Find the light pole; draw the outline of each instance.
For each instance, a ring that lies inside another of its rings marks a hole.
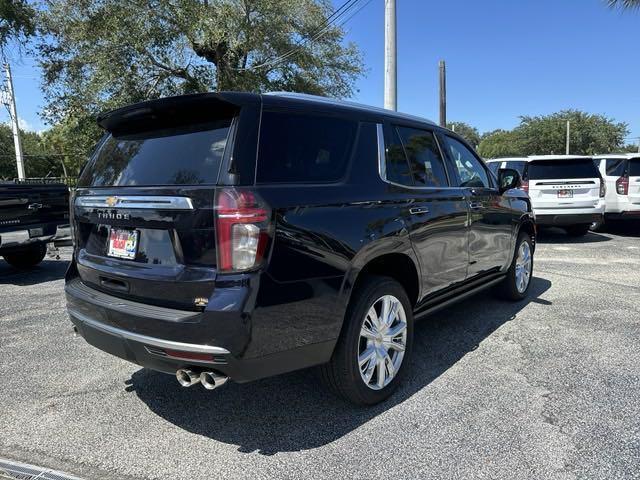
[[[385,63],[384,102],[384,108],[392,110],[397,110],[397,43],[396,20],[396,0],[385,0]]]

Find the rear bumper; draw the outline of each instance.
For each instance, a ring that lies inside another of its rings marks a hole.
[[[173,375],[180,368],[217,371],[237,382],[245,382],[323,363],[330,358],[335,341],[316,343],[289,350],[248,358],[245,354],[249,342],[261,342],[250,330],[247,316],[241,311],[194,312],[154,306],[122,299],[101,292],[84,285],[78,277],[67,282],[65,289],[69,316],[77,331],[88,343],[106,352],[144,367]]]
[[[70,238],[70,225],[40,224],[17,230],[0,232],[0,249],[19,249],[37,243],[47,243],[57,239]]]
[[[555,226],[567,226],[583,224],[588,224],[602,222],[604,216],[602,212],[597,213],[569,213],[555,214],[549,213],[540,214],[536,213],[536,222],[538,225]]]

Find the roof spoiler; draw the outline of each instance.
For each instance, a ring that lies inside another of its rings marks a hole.
[[[223,92],[219,93],[207,93],[168,97],[146,101],[130,105],[100,114],[97,119],[98,126],[111,133],[132,132],[158,128],[164,128],[187,123],[192,124],[209,122],[235,115],[240,108],[246,104],[259,102],[259,95],[253,94],[230,92]]]

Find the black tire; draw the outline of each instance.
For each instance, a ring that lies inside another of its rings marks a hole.
[[[533,279],[534,257],[534,252],[532,240],[529,234],[525,232],[521,232],[518,237],[513,259],[505,278],[498,286],[497,292],[501,298],[512,301],[519,301],[525,298],[528,294]],[[520,249],[523,242],[528,244],[531,257],[531,271],[529,280],[525,289],[521,293],[518,289],[517,284],[516,265]]]
[[[46,244],[43,243],[34,245],[22,250],[4,254],[3,256],[7,263],[18,269],[23,269],[30,268],[40,263],[44,258],[46,254]]]
[[[321,378],[328,387],[339,396],[357,405],[373,405],[386,399],[396,390],[404,375],[411,357],[413,337],[413,317],[412,306],[404,289],[398,282],[391,278],[379,276],[372,276],[365,279],[353,294],[345,316],[345,322],[339,339],[330,362],[320,367]],[[361,344],[360,331],[370,308],[384,295],[393,295],[402,305],[405,314],[407,334],[404,355],[393,379],[383,388],[375,390],[367,385],[361,375],[358,363],[359,348]]]
[[[579,237],[584,236],[590,231],[591,224],[580,224],[578,225],[572,225],[564,228],[568,235],[574,237]]]

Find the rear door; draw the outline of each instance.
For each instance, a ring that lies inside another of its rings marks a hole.
[[[578,159],[560,159],[538,160],[531,161],[528,168],[529,188],[529,195],[536,210],[551,209],[578,209],[593,208],[597,206],[600,196],[600,175],[591,158],[580,158]]]
[[[443,158],[433,133],[430,129],[399,125],[389,125],[385,133],[385,164],[382,173],[383,179],[390,183],[393,190],[402,194],[405,202],[406,220],[409,225],[411,241],[420,263],[423,289],[422,295],[428,295],[456,283],[464,281],[467,277],[468,257],[468,203],[463,188],[451,187]]]
[[[235,116],[225,111],[217,115],[214,109],[197,123],[175,116],[157,121],[150,119],[116,130],[102,143],[81,175],[74,206],[77,266],[81,280],[93,287],[118,296],[174,308],[197,309],[212,293],[216,270],[214,207],[215,190],[221,166],[231,149],[230,137]],[[161,113],[155,112],[155,118],[161,118]]]
[[[447,157],[452,166],[456,176],[456,184],[467,192],[470,210],[469,225],[469,277],[485,274],[503,267],[508,261],[511,252],[512,234],[514,224],[512,210],[508,199],[502,196],[483,162],[472,150],[459,140],[448,135],[442,135],[442,140]]]

